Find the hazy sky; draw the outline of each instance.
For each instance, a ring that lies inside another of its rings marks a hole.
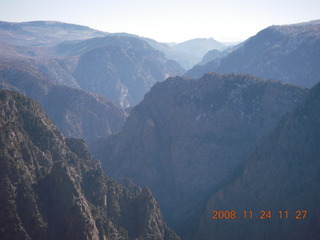
[[[254,35],[259,31],[271,25],[278,25],[302,22],[320,19],[320,0],[204,0],[90,0],[0,0],[0,20],[17,22],[39,20],[53,20],[89,26],[96,29],[108,32],[126,32],[155,39],[164,42],[179,42],[200,37],[212,37],[220,41],[234,41],[243,40]]]

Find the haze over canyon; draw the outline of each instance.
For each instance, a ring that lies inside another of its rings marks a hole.
[[[210,38],[198,38],[180,43],[164,43],[127,33],[108,33],[84,26],[53,21],[13,22],[0,21],[0,239],[16,240],[59,239],[159,240],[286,239],[320,239],[320,189],[320,23],[320,19],[308,22],[267,27],[243,42],[230,44]]]

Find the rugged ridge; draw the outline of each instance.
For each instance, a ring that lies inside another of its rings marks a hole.
[[[0,143],[1,147],[0,152],[0,239],[7,239],[118,239],[175,239],[179,239],[164,223],[157,203],[148,188],[142,189],[127,181],[123,186],[104,175],[99,164],[90,159],[83,140],[71,139],[65,139],[59,131],[48,119],[37,103],[18,93],[0,90],[0,96]]]
[[[127,107],[134,106],[142,100],[145,93],[149,91],[152,86],[157,82],[162,81],[171,76],[182,75],[184,72],[183,68],[173,60],[169,60],[160,52],[152,48],[145,42],[137,38],[120,36],[109,37],[93,39],[67,46],[64,44],[65,51],[70,48],[74,51],[79,51],[78,48],[83,49],[83,45],[87,47],[79,56],[79,61],[73,72],[73,76],[77,79],[77,82],[81,88],[101,95],[109,98],[123,107]]]
[[[261,78],[278,80],[295,85],[306,87],[311,87],[320,81],[320,71],[319,67],[320,59],[320,21],[314,21],[306,23],[280,26],[272,26],[260,31],[257,35],[250,38],[246,41],[240,47],[223,58],[212,61],[202,66],[196,66],[185,74],[186,76],[198,78],[207,72],[230,73],[242,73],[251,74]]]
[[[264,81],[248,75],[230,75],[206,74],[201,79],[169,78],[165,82],[156,84],[137,107],[133,108],[129,117],[122,131],[116,136],[105,142],[100,142],[93,151],[95,158],[100,160],[105,171],[112,176],[119,178],[124,177],[132,178],[135,183],[150,186],[153,192],[158,200],[168,222],[181,236],[192,240],[192,234],[196,231],[197,221],[209,197],[222,186],[233,180],[241,172],[244,156],[261,138],[269,132],[286,112],[296,106],[306,94],[306,90],[278,82]]]
[[[199,225],[199,229],[196,239],[212,240],[219,239],[237,239],[242,236],[249,240],[254,239],[273,239],[277,240],[288,239],[316,239],[320,237],[319,225],[320,219],[319,214],[320,208],[319,203],[320,195],[319,186],[320,180],[319,176],[320,170],[320,130],[319,126],[320,118],[320,84],[317,84],[311,91],[306,100],[296,109],[285,116],[271,134],[267,137],[255,148],[247,159],[243,174],[228,186],[224,187],[210,199]],[[240,217],[242,211],[254,211],[254,219],[236,220],[218,220],[214,221],[211,219],[213,210],[232,210],[237,211]],[[261,210],[272,211],[272,219],[255,219]],[[308,211],[305,219],[296,212],[301,210]],[[281,220],[278,211],[284,212]],[[285,216],[284,211],[288,211],[288,220]]]
[[[84,26],[52,21],[36,21],[19,23],[15,22],[8,22],[0,21],[0,42],[1,48],[0,53],[5,53],[14,52],[26,56],[39,56],[44,52],[52,54],[53,52],[47,47],[52,47],[65,41],[78,41],[91,39],[99,37],[116,36],[137,38],[146,42],[151,46],[159,51],[164,53],[168,59],[174,60],[187,69],[188,69],[198,62],[198,58],[195,56],[187,53],[176,51],[168,45],[164,43],[160,43],[152,39],[140,37],[136,35],[125,33],[109,33],[100,31]],[[6,43],[4,47],[4,42]]]

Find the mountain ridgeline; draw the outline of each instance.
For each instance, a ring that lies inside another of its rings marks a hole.
[[[206,53],[211,50],[221,51],[228,46],[220,42],[219,42],[212,38],[198,38],[190,40],[180,43],[174,44],[168,49],[163,50],[167,56],[177,61],[187,70],[191,68],[195,65],[199,63]]]
[[[61,239],[111,239],[118,240],[122,239],[179,240],[176,234],[166,227],[157,203],[148,188],[141,188],[126,180],[123,184],[117,183],[104,174],[99,164],[91,159],[83,140],[75,139],[65,139],[59,131],[48,119],[37,103],[16,92],[0,90],[0,127],[1,135],[0,146],[0,238],[4,240]]]
[[[0,21],[0,36],[1,42],[7,42],[17,46],[31,46],[44,47],[53,46],[63,41],[83,40],[92,38],[97,37],[101,37],[107,34],[90,28],[89,27],[52,21],[37,21],[18,23]]]
[[[170,76],[180,75],[185,72],[180,65],[172,60],[168,60],[161,52],[157,51],[141,40],[129,37],[104,37],[106,38],[87,40],[86,42],[77,44],[64,44],[63,46],[65,53],[70,48],[76,48],[72,51],[78,51],[85,46],[89,50],[85,50],[80,56],[76,68],[74,69],[73,76],[81,88],[107,97],[124,107],[134,106],[141,101],[144,95],[156,82],[161,81]],[[59,45],[59,49],[63,48]]]
[[[192,52],[196,57],[201,58],[209,51],[213,49],[220,50],[225,49],[226,45],[211,38],[208,39],[204,38],[197,38],[199,39],[194,39],[173,45],[172,48],[178,51],[187,53],[191,54]]]
[[[150,89],[152,85],[159,81],[163,81],[166,77],[180,75],[184,73],[184,69],[175,61],[167,59],[164,54],[153,48],[147,43],[138,37],[127,35],[113,35],[97,31],[86,27],[55,22],[45,22],[11,23],[1,22],[0,27],[0,56],[8,58],[27,58],[27,61],[31,62],[44,74],[56,83],[78,88],[96,93],[106,97],[123,107],[127,107],[135,105],[141,101],[145,93]],[[22,39],[28,39],[25,43]]]
[[[196,66],[185,74],[186,76],[198,78],[207,72],[230,73],[247,73],[265,79],[279,80],[288,83],[304,87],[311,87],[320,81],[320,70],[319,66],[320,62],[320,21],[314,21],[306,23],[280,26],[272,26],[261,31],[257,35],[250,38],[246,41],[238,48],[226,56],[209,62],[204,65]]]
[[[194,239],[193,234],[196,230],[198,221],[208,198],[216,191],[236,178],[242,171],[244,157],[258,141],[268,134],[285,113],[298,105],[307,94],[307,90],[278,82],[266,81],[247,75],[230,75],[208,74],[199,79],[188,79],[180,77],[167,79],[165,82],[156,84],[137,107],[133,108],[122,131],[115,137],[96,145],[92,150],[95,158],[100,160],[105,171],[112,176],[117,178],[128,177],[138,184],[150,186],[160,204],[168,223],[172,227],[185,239]]]

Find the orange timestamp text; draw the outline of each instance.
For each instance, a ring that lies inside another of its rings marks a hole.
[[[255,219],[266,220],[274,218],[283,219],[291,219],[302,220],[307,218],[307,214],[309,212],[305,210],[289,211],[285,210],[284,212],[283,210],[277,211],[266,210],[256,211],[238,211],[230,210],[232,211],[225,210],[227,211],[221,211],[216,210],[212,211],[212,219],[214,220],[231,219]]]

